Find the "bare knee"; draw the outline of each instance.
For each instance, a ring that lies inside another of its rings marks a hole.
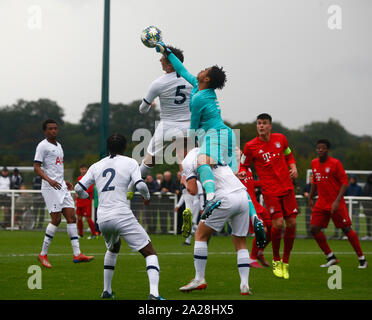
[[[272,226],[277,229],[283,229],[283,223],[284,225],[283,218],[279,218],[272,221]]]
[[[121,239],[119,238],[118,242],[116,242],[111,250],[109,250],[110,252],[115,253],[119,253],[121,245]]]
[[[52,213],[51,216],[51,224],[53,224],[55,226],[59,226],[59,225],[61,221],[61,214],[59,213]]]
[[[156,252],[151,243],[150,241],[150,243],[140,250],[139,251],[143,256],[145,258],[148,256],[152,255],[156,255]]]
[[[313,236],[317,235],[321,230],[321,228],[317,226],[313,225],[310,226],[310,231]]]

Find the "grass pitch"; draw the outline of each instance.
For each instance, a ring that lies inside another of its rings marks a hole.
[[[239,288],[240,282],[237,267],[236,255],[230,237],[212,237],[210,242],[206,276],[208,287],[205,291],[186,293],[179,292],[178,288],[185,284],[194,277],[193,246],[189,247],[182,246],[183,238],[179,236],[167,235],[151,235],[152,242],[158,254],[160,266],[160,294],[168,300],[260,300],[297,299],[334,300],[372,300],[372,264],[366,269],[358,269],[358,260],[348,241],[340,240],[329,241],[330,246],[339,259],[342,273],[342,289],[328,289],[328,281],[332,274],[328,273],[328,269],[319,267],[326,259],[313,239],[296,239],[290,260],[290,280],[274,278],[271,267],[262,269],[251,269],[249,282],[253,292],[253,296],[241,296]],[[40,265],[36,258],[41,248],[44,232],[22,231],[0,231],[0,300],[90,300],[99,299],[103,288],[103,262],[106,249],[102,237],[92,240],[80,239],[80,246],[83,253],[89,255],[95,255],[95,260],[89,263],[73,264],[72,259],[72,249],[66,232],[57,232],[49,249],[48,257],[53,269],[42,268],[42,289],[28,289],[29,269],[31,265]],[[116,265],[112,286],[118,300],[147,300],[149,290],[144,258],[138,253],[132,253],[124,241]],[[372,255],[372,242],[368,241],[360,243],[368,261]],[[272,255],[270,243],[265,254],[267,260],[271,261]],[[251,249],[252,237],[247,240],[249,250]]]

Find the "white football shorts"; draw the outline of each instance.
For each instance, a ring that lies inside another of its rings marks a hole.
[[[44,199],[47,209],[49,213],[55,213],[62,212],[63,207],[64,208],[71,208],[75,209],[75,204],[73,199],[69,190],[63,189],[58,190],[54,189],[42,189],[42,195]]]
[[[217,197],[218,200],[221,200],[221,204],[218,208],[213,210],[211,214],[204,222],[206,225],[218,232],[220,232],[224,226],[227,221],[230,224],[232,229],[232,235],[240,237],[244,237],[247,236],[250,222],[249,215],[249,206],[247,194],[246,190],[242,189],[233,193],[229,193],[222,197]]]
[[[135,252],[140,250],[144,248],[147,244],[151,242],[150,238],[145,230],[139,223],[133,214],[120,218],[116,218],[99,223],[99,229],[102,233],[104,239],[108,250],[112,250],[114,246],[118,241],[120,237],[127,242],[132,251]]]
[[[175,122],[165,121],[160,121],[158,125],[155,130],[153,137],[151,139],[147,148],[147,152],[152,156],[159,154],[163,150],[165,146],[169,145],[174,140],[176,144],[176,150],[183,149],[184,143],[184,138],[188,137],[187,132],[190,127],[190,121]]]

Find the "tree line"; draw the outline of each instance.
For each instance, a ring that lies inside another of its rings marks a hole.
[[[42,122],[48,118],[54,119],[60,124],[59,139],[64,149],[65,155],[65,168],[74,168],[74,173],[78,175],[78,168],[81,163],[91,164],[99,159],[99,144],[101,109],[100,103],[92,103],[87,105],[78,123],[70,123],[64,120],[64,109],[51,99],[40,99],[36,101],[28,101],[20,99],[12,105],[0,107],[0,165],[15,166],[32,166],[36,146],[44,137],[41,127]],[[296,160],[299,173],[298,184],[303,184],[312,159],[316,157],[315,144],[318,139],[325,138],[329,139],[332,145],[331,155],[341,160],[346,170],[372,170],[372,136],[357,136],[350,133],[336,120],[329,119],[323,122],[313,122],[298,129],[289,129],[277,122],[273,123],[273,132],[279,132],[285,134]],[[160,120],[160,115],[157,108],[151,108],[150,112],[145,115],[140,114],[138,110],[141,101],[137,100],[127,104],[110,104],[109,123],[109,133],[119,132],[125,135],[128,140],[127,155],[131,155],[133,149],[138,142],[132,142],[132,136],[134,131],[139,128],[145,128],[153,132],[155,128],[155,122]],[[240,129],[240,148],[244,147],[245,142],[254,138],[257,134],[255,122],[233,124],[226,123],[234,129]],[[154,174],[166,170],[177,171],[177,165],[165,165],[155,166]]]

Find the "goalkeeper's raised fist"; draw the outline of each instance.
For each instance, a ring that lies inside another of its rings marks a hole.
[[[155,46],[156,51],[161,53],[167,56],[171,53],[171,50],[162,42],[157,42],[157,44]]]

